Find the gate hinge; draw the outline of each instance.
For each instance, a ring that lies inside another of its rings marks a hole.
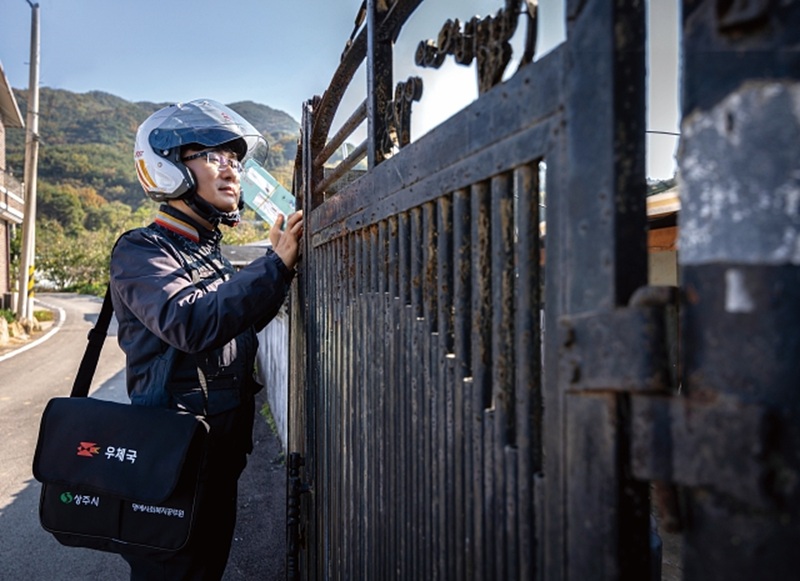
[[[729,396],[718,395],[713,398],[701,399],[697,397],[643,395],[631,398],[631,469],[636,479],[696,487],[706,487],[752,506],[769,507],[776,499],[777,490],[770,490],[771,476],[776,458],[771,458],[769,445],[770,413],[765,407]]]
[[[652,392],[667,391],[672,383],[676,357],[674,353],[676,317],[677,288],[666,287],[643,287],[635,293],[628,306],[609,311],[595,312],[564,316],[560,320],[561,346],[559,359],[560,371],[570,390],[578,391],[595,390],[607,390],[625,392]]]
[[[310,486],[301,479],[301,468],[306,464],[301,454],[294,452],[288,455],[287,462],[287,512],[286,516],[287,536],[287,579],[292,580],[299,579],[299,555],[301,547],[304,543],[300,519],[301,515],[301,496],[311,490]]]

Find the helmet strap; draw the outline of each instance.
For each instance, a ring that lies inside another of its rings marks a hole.
[[[230,212],[222,212],[197,194],[195,189],[193,188],[181,197],[191,209],[201,217],[207,221],[215,228],[220,224],[231,227],[235,226],[241,221],[240,212],[244,204],[243,199],[240,198],[238,209]]]

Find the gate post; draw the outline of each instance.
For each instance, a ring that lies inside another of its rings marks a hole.
[[[584,313],[612,313],[627,304],[636,289],[647,284],[645,181],[645,4],[634,0],[572,0],[567,3],[567,67],[565,79],[567,137],[564,200],[557,200],[558,207],[547,213],[557,221],[548,220],[548,284],[560,286],[563,305],[548,304],[548,308],[558,308],[563,320]],[[547,448],[558,447],[559,451],[545,454],[553,462],[559,453],[564,466],[545,466],[549,487],[562,483],[564,518],[560,523],[558,510],[547,517],[546,578],[639,580],[649,578],[647,485],[630,478],[628,452],[629,399],[612,384],[589,390],[575,388],[576,371],[558,368],[558,394],[545,405],[551,418],[559,405],[563,424],[551,421],[546,427]],[[552,487],[548,491],[548,511],[560,491]],[[568,349],[571,341],[567,338],[554,347],[563,353]],[[559,533],[563,535],[563,547],[558,547]],[[553,328],[549,341],[561,331]]]
[[[699,426],[694,438],[703,444],[693,451],[693,460],[681,469],[686,488],[687,520],[684,535],[684,577],[687,581],[705,579],[776,579],[796,576],[800,563],[800,397],[798,389],[800,374],[800,54],[800,5],[796,2],[735,2],[683,0],[684,87],[681,150],[679,156],[681,199],[679,254],[682,300],[683,389],[688,401],[718,408],[728,419]],[[747,429],[746,409],[756,409],[763,420]],[[731,455],[724,452],[731,439],[750,454]]]

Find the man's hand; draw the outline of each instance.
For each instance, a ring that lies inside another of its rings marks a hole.
[[[274,225],[270,228],[269,237],[273,250],[281,259],[289,269],[293,269],[298,259],[300,247],[299,241],[302,236],[304,226],[302,209],[291,214],[286,221],[286,228],[282,231],[283,223],[285,219],[283,215],[279,215]]]

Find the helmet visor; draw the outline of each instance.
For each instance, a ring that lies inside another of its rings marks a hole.
[[[151,146],[155,151],[165,156],[173,149],[190,144],[199,144],[206,147],[217,147],[229,142],[242,139],[247,145],[247,150],[241,159],[242,163],[250,159],[263,166],[266,161],[268,153],[268,144],[259,131],[245,119],[229,108],[215,101],[203,99],[174,105],[166,109],[162,120],[151,132],[148,139]]]

